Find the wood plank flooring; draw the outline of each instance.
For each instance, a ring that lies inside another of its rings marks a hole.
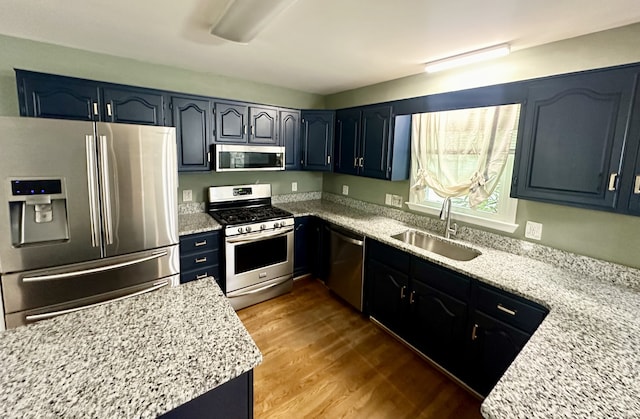
[[[356,311],[332,295],[321,282],[308,278],[295,282],[292,293],[241,310],[237,313],[263,353],[263,363],[254,370],[254,418],[453,418],[480,418],[480,401],[452,381]]]

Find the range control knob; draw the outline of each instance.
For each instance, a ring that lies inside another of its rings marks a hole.
[[[274,229],[277,228],[281,227],[280,223],[276,222],[275,221],[273,225]]]
[[[238,233],[242,234],[244,231],[243,227],[240,227],[237,229]]]
[[[265,224],[261,224],[260,227],[261,230],[265,230],[266,229],[266,225]]]
[[[248,233],[252,231],[250,230],[252,230],[250,226],[248,226],[246,228],[246,232]]]

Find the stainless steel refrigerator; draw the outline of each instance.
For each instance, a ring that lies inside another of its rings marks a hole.
[[[12,328],[17,326],[178,283],[179,265],[177,214],[177,160],[174,128],[45,119],[0,117],[0,277],[2,285],[1,303],[5,324],[0,327]]]

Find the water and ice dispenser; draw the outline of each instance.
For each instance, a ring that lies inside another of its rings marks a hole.
[[[69,239],[69,231],[67,209],[67,199],[63,179],[10,179],[11,191],[9,200],[12,243],[14,247],[42,244],[49,242],[64,241]]]

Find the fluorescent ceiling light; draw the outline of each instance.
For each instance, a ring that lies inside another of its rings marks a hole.
[[[473,63],[499,57],[505,56],[510,53],[510,48],[509,44],[502,44],[494,46],[470,52],[427,63],[425,67],[426,72],[431,73],[448,69]]]
[[[252,40],[256,36],[280,13],[295,2],[297,0],[231,0],[218,22],[211,28],[210,33],[213,35],[232,42],[246,44]]]

